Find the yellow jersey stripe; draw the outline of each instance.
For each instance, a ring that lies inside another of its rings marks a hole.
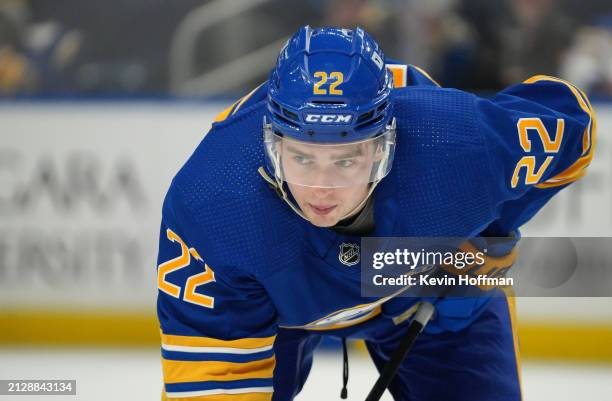
[[[572,85],[568,82],[562,79],[555,77],[543,75],[536,75],[524,81],[524,83],[529,84],[535,83],[543,81],[549,81],[561,83],[567,86],[571,91],[577,99],[580,106],[588,115],[591,115],[591,111],[582,97],[578,90]]]
[[[508,312],[510,317],[511,327],[513,339],[513,343],[515,355],[515,359],[519,383],[519,387],[522,401],[523,397],[523,391],[521,369],[521,361],[519,341],[517,324],[516,317],[517,316],[516,311],[515,294],[513,289],[509,287],[501,289],[505,294],[508,307]]]
[[[590,151],[591,146],[592,142],[591,138],[594,127],[594,123],[596,126],[596,120],[594,111],[589,101],[587,96],[580,89],[576,88],[591,112],[591,120],[588,128],[587,135],[583,136],[583,155]]]
[[[235,114],[248,99],[262,86],[265,82],[264,82],[252,90],[246,95],[242,97],[236,101],[230,106],[218,115],[217,115],[214,122],[219,122],[223,121],[231,115]]]
[[[583,177],[586,173],[586,168],[590,164],[590,159],[586,159],[582,160],[580,159],[567,169],[558,175],[539,184],[535,185],[536,188],[543,189],[561,186],[566,185],[575,181]]]
[[[588,134],[589,153],[593,152],[592,148],[596,145],[597,120],[594,110],[588,98],[584,93],[584,92],[578,89],[579,93],[583,96],[586,103],[591,111],[591,120],[589,129]]]
[[[506,255],[497,257],[485,254],[483,256],[484,264],[480,265],[474,264],[466,266],[460,269],[451,264],[442,264],[440,267],[449,272],[456,274],[462,274],[468,272],[480,275],[488,275],[497,270],[507,268],[514,264],[518,256],[518,251],[516,247],[514,247],[511,252]],[[466,241],[459,246],[459,251],[466,253],[476,254],[481,251],[468,241]]]
[[[162,359],[162,367],[165,383],[176,383],[210,381],[230,381],[246,379],[255,379],[272,378],[275,365],[275,356],[266,359],[250,362],[242,363],[211,361],[179,361]]]
[[[234,340],[223,340],[214,338],[190,336],[173,335],[161,333],[161,340],[162,344],[172,346],[199,347],[211,347],[230,348],[253,349],[271,346],[274,342],[276,336],[261,338],[246,338]]]
[[[441,87],[442,86],[425,71],[419,67],[414,65],[410,65],[417,70],[430,80],[432,82],[439,87]]]
[[[443,264],[439,266],[444,270],[455,275],[463,275],[468,274],[478,276],[493,276],[512,266],[518,257],[518,251],[516,247],[514,247],[511,252],[504,256],[496,257],[489,255],[483,255],[484,263],[481,265],[475,264],[467,265],[462,268],[458,268],[452,264]],[[466,241],[458,247],[461,252],[473,254],[480,252],[473,244],[468,241]],[[487,291],[497,287],[496,286],[482,285],[477,286],[482,290]]]
[[[240,99],[236,101],[222,112],[215,117],[214,122],[220,122],[225,120],[230,114],[234,108],[240,101]]]
[[[235,108],[232,113],[232,115],[236,113],[247,100],[261,87],[265,82],[259,85],[251,91],[245,96],[240,99],[239,102]]]

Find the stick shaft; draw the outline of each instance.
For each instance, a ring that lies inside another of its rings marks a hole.
[[[420,306],[399,345],[385,366],[374,386],[368,395],[365,401],[378,401],[393,379],[403,361],[413,345],[416,339],[427,323],[433,314],[434,309],[432,305],[424,302]]]

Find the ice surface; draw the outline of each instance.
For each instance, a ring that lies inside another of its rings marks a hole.
[[[161,368],[159,351],[155,349],[32,349],[0,348],[0,379],[77,379],[77,396],[69,397],[71,401],[105,401],[109,399],[137,401],[159,400],[161,385]],[[606,400],[612,392],[612,365],[578,365],[523,362],[524,401],[537,400],[573,401],[577,399],[588,400]],[[341,353],[317,353],[310,378],[297,400],[338,400],[342,382]],[[367,357],[351,351],[350,361],[349,400],[363,400],[377,377],[376,370]],[[48,396],[27,396],[28,400],[49,401]],[[0,396],[0,400],[17,400],[15,397]],[[386,393],[382,400],[392,400]]]

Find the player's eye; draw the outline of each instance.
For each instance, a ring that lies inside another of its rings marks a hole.
[[[293,160],[298,164],[304,166],[310,165],[313,163],[312,159],[299,155],[294,155],[296,156],[292,156]]]
[[[336,165],[342,168],[347,168],[352,167],[355,163],[355,161],[351,159],[346,159],[342,160],[339,160],[335,162]]]

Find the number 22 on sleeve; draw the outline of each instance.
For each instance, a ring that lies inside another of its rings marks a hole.
[[[203,263],[202,259],[195,248],[189,248],[181,238],[171,229],[167,229],[166,232],[167,239],[180,245],[181,249],[181,254],[174,258],[163,263],[158,266],[158,288],[165,293],[176,298],[180,297],[180,287],[167,281],[166,277],[168,274],[190,265],[192,257],[198,261]],[[199,286],[215,281],[215,275],[211,268],[206,264],[204,264],[204,272],[195,274],[189,277],[186,281],[183,296],[184,301],[208,308],[214,308],[214,298],[209,296],[204,295],[194,292]]]
[[[558,119],[556,129],[555,137],[553,141],[548,131],[540,118],[520,118],[517,124],[518,133],[520,145],[525,152],[531,152],[531,141],[527,135],[530,130],[536,132],[543,146],[545,154],[555,154],[559,151],[563,138],[565,123],[564,119]],[[538,184],[554,157],[548,155],[540,167],[536,172],[536,157],[532,155],[524,155],[517,163],[514,170],[511,182],[512,189],[518,186],[520,170],[524,167],[526,171],[524,181],[525,185],[531,185]]]

